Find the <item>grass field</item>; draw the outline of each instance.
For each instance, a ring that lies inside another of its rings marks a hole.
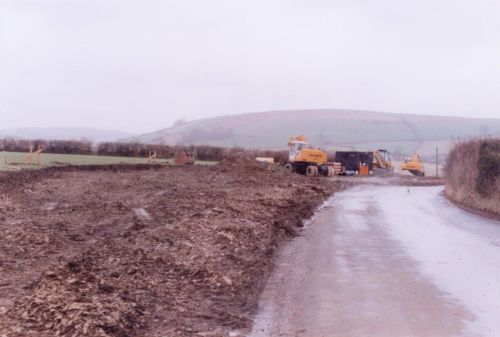
[[[40,165],[27,165],[27,153],[13,152],[0,152],[0,170],[18,170],[24,168],[38,168],[50,166],[77,165],[99,165],[122,164],[147,164],[148,162],[147,158],[127,157],[104,156],[90,155],[80,155],[58,154],[46,154],[42,153],[40,156]],[[150,163],[159,164],[169,164],[173,163],[173,160],[169,159],[156,159]],[[215,162],[197,161],[196,164],[215,164]],[[37,159],[36,155],[33,155],[33,164],[37,164]]]

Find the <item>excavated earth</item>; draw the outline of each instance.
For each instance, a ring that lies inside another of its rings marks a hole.
[[[319,178],[312,179],[288,173],[278,167],[264,166],[242,158],[213,166],[152,166],[69,167],[0,174],[0,336],[93,336],[220,336],[235,335],[249,328],[260,291],[273,262],[274,253],[279,243],[297,232],[302,224],[327,197],[343,186],[342,182]]]

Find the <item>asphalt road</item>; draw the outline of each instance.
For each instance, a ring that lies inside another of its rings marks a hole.
[[[483,336],[488,337],[500,336],[500,222],[475,215],[454,207],[441,195],[442,187],[389,187],[361,186],[339,193],[331,199],[307,226],[303,234],[286,245],[278,258],[277,265],[261,297],[259,310],[250,337],[278,336],[409,337]]]

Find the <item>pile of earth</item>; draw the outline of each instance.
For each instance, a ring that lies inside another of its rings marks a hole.
[[[318,205],[340,187],[342,183],[322,178],[310,178],[288,173],[276,166],[260,164],[245,158],[233,158],[214,166],[120,167],[70,167],[4,174],[0,180],[0,336],[226,336],[231,331],[249,329],[257,299],[279,243],[299,230],[303,220],[311,216]]]

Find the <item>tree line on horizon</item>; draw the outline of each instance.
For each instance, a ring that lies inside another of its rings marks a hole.
[[[250,150],[237,147],[229,148],[206,145],[190,145],[186,146],[180,145],[175,146],[160,144],[147,144],[136,142],[104,142],[94,143],[88,140],[43,140],[39,139],[31,140],[10,138],[0,139],[0,151],[13,152],[28,152],[32,150],[42,149],[43,153],[60,154],[85,155],[93,155],[127,157],[149,157],[152,153],[156,153],[157,158],[166,159],[173,158],[180,149],[185,149],[195,154],[196,160],[211,161],[220,161],[237,153],[242,153],[256,157],[273,157],[275,161],[282,162],[286,161],[288,157],[288,151],[260,150]]]

